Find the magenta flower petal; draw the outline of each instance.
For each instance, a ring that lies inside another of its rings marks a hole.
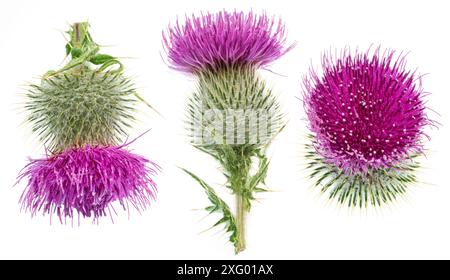
[[[310,76],[305,79],[304,85],[305,89],[304,104],[310,123],[310,129],[314,133],[317,151],[328,162],[350,173],[366,172],[370,168],[375,169],[393,166],[413,154],[421,152],[423,148],[421,142],[424,127],[432,123],[427,117],[423,97],[424,93],[420,81],[420,77],[416,73],[405,68],[405,59],[403,55],[396,56],[392,50],[381,53],[379,49],[373,54],[344,51],[341,55],[335,58],[330,54],[325,54],[322,61],[323,67],[323,74],[319,74],[312,70]]]
[[[231,13],[225,11],[215,14],[208,14],[198,17],[186,18],[186,22],[182,27],[178,22],[173,26],[169,27],[168,31],[163,35],[164,45],[171,66],[180,71],[192,73],[208,69],[216,69],[223,66],[242,65],[264,66],[284,55],[291,47],[285,48],[286,35],[285,28],[282,22],[271,19],[266,15],[258,16],[251,13],[235,12]]]
[[[51,156],[47,158],[38,160],[32,160],[19,176],[19,181],[28,178],[28,184],[20,200],[23,209],[30,212],[34,216],[39,210],[46,214],[56,214],[62,222],[67,218],[74,218],[75,213],[83,217],[92,217],[95,221],[99,218],[115,212],[112,203],[118,201],[125,211],[133,207],[139,211],[145,209],[155,197],[157,192],[156,185],[152,178],[159,169],[158,165],[140,156],[131,153],[120,147],[88,147],[68,150],[60,154]]]

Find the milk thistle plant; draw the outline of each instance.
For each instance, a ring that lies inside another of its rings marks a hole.
[[[277,100],[258,73],[258,69],[271,63],[286,53],[292,47],[285,47],[286,35],[284,24],[264,15],[258,16],[252,13],[230,12],[223,11],[216,14],[206,14],[199,17],[187,17],[184,25],[177,24],[168,28],[162,37],[170,66],[179,71],[192,74],[197,78],[197,89],[189,100],[187,112],[189,125],[188,129],[193,145],[201,151],[207,153],[219,162],[226,181],[226,186],[236,198],[236,210],[232,211],[225,201],[217,195],[213,187],[188,170],[182,169],[198,182],[205,190],[212,204],[205,209],[210,213],[219,213],[222,217],[214,226],[224,225],[237,254],[246,249],[245,232],[245,218],[250,209],[256,193],[267,191],[261,187],[265,181],[269,165],[266,150],[273,139],[284,127],[283,117]]]
[[[379,47],[376,51],[358,52],[353,53],[348,50],[342,51],[339,55],[325,54],[322,59],[323,74],[312,70],[304,80],[304,107],[308,117],[311,133],[306,155],[311,172],[310,176],[323,193],[327,193],[331,199],[350,207],[358,207],[379,206],[392,202],[405,193],[410,185],[417,182],[415,172],[419,167],[418,158],[423,153],[424,127],[436,124],[427,117],[424,99],[425,93],[422,87],[420,75],[407,69],[405,56],[389,50],[383,51]]]
[[[20,200],[23,210],[30,212],[34,217],[40,210],[44,214],[57,215],[61,222],[66,222],[66,218],[83,217],[92,217],[96,222],[101,217],[115,213],[113,202],[118,201],[124,210],[134,207],[140,211],[146,208],[156,195],[156,184],[152,178],[159,169],[158,165],[141,156],[130,153],[126,149],[131,143],[121,144],[122,138],[127,135],[127,130],[134,119],[133,114],[136,103],[143,100],[136,91],[130,79],[124,76],[123,67],[118,58],[100,53],[100,46],[94,42],[88,30],[89,23],[75,23],[67,33],[69,38],[66,48],[66,54],[69,58],[68,62],[61,70],[47,72],[42,78],[40,84],[31,84],[26,96],[25,107],[28,114],[27,120],[32,126],[33,132],[37,133],[47,149],[47,155],[44,159],[32,160],[19,175],[19,181],[26,178],[28,184]]]

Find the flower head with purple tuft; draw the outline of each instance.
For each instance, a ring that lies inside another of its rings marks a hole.
[[[70,39],[66,46],[67,55],[72,58],[61,70],[48,72],[42,79],[40,85],[31,85],[27,94],[25,107],[29,114],[27,119],[49,150],[49,154],[44,159],[32,160],[19,175],[19,181],[27,178],[28,184],[20,200],[23,209],[34,216],[40,211],[51,216],[55,213],[61,222],[65,223],[67,218],[92,218],[96,222],[103,216],[115,213],[113,203],[117,202],[126,210],[130,210],[131,205],[139,211],[145,209],[156,196],[156,184],[152,178],[159,169],[158,165],[140,156],[130,153],[125,149],[129,144],[118,146],[134,118],[132,114],[136,102],[143,99],[137,94],[131,81],[123,75],[123,66],[115,57],[99,53],[100,46],[93,41],[88,29],[89,23],[75,23],[68,32]],[[110,68],[118,65],[116,69]]]
[[[150,205],[150,200],[156,197],[156,185],[152,178],[159,170],[159,166],[141,156],[132,154],[121,147],[96,147],[86,146],[82,148],[73,148],[62,153],[43,159],[31,161],[18,178],[29,178],[29,183],[21,198],[22,208],[34,215],[41,210],[48,215],[56,214],[62,223],[66,223],[66,218],[73,219],[78,213],[78,217],[92,217],[98,222],[98,218],[116,213],[112,202],[119,201],[124,210],[129,210],[132,206],[139,211],[144,210]]]
[[[323,192],[329,192],[331,198],[336,198],[340,202],[355,206],[380,205],[394,200],[399,195],[405,192],[409,184],[416,181],[413,170],[418,168],[417,157],[423,150],[424,127],[435,124],[427,117],[421,78],[416,72],[407,70],[405,56],[389,50],[382,52],[380,48],[373,52],[353,53],[346,49],[340,55],[325,54],[322,59],[323,75],[313,70],[304,80],[304,106],[308,117],[312,143],[307,145],[308,149],[309,168],[313,170],[311,177],[317,179],[316,184],[321,186]]]
[[[216,14],[208,13],[199,17],[186,17],[185,23],[181,27],[178,22],[163,34],[163,43],[171,67],[182,72],[197,73],[207,70],[217,70],[224,67],[248,65],[256,68],[265,66],[281,57],[294,46],[285,47],[286,39],[285,25],[280,20],[276,21],[275,18],[269,18],[266,14],[258,15],[251,13],[222,11]]]

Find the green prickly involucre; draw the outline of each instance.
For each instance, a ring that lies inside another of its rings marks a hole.
[[[33,124],[33,131],[37,132],[42,140],[52,152],[60,152],[72,147],[82,147],[87,144],[94,145],[115,145],[121,141],[121,137],[126,135],[126,130],[134,119],[132,115],[136,101],[134,85],[120,73],[100,72],[87,66],[81,65],[59,74],[43,79],[40,85],[33,85],[27,95],[26,108],[30,114],[27,120]]]
[[[239,67],[235,66],[231,68],[224,68],[218,71],[208,71],[200,73],[198,77],[197,90],[190,99],[188,105],[188,118],[191,128],[197,128],[190,130],[190,137],[200,137],[203,135],[195,135],[196,131],[207,131],[214,135],[215,142],[225,142],[231,139],[234,143],[249,146],[254,149],[260,149],[269,144],[284,126],[283,115],[280,110],[280,106],[272,92],[261,78],[253,67]],[[210,131],[210,121],[219,119],[223,120],[223,130]],[[235,119],[225,119],[224,112],[230,111],[234,112]],[[213,114],[207,117],[197,112],[208,112]],[[238,122],[243,119],[246,121],[245,126]],[[247,112],[254,115],[245,115]],[[213,149],[218,148],[215,144]]]
[[[415,154],[390,168],[368,169],[366,173],[360,174],[350,174],[346,173],[334,165],[327,163],[325,159],[316,152],[314,142],[314,135],[307,136],[313,144],[305,144],[306,151],[307,169],[310,170],[309,178],[315,181],[315,186],[319,188],[322,193],[327,193],[330,199],[335,201],[340,204],[350,207],[366,208],[370,206],[377,207],[396,201],[400,197],[404,195],[409,187],[417,182],[415,172],[420,166],[418,160],[419,155]]]

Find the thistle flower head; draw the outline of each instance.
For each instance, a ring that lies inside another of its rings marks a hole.
[[[188,119],[190,134],[193,138],[193,145],[219,161],[224,175],[227,179],[226,185],[236,197],[236,213],[232,212],[226,202],[220,198],[212,187],[188,170],[183,170],[203,187],[212,205],[205,209],[210,213],[219,213],[223,216],[214,226],[224,225],[238,254],[246,249],[245,234],[245,215],[250,209],[256,193],[266,191],[258,186],[266,180],[269,161],[265,152],[271,141],[281,130],[284,124],[277,100],[257,73],[259,67],[265,66],[283,55],[292,47],[285,47],[285,31],[283,23],[270,19],[264,14],[260,16],[236,12],[230,13],[225,11],[215,14],[208,14],[198,17],[186,18],[186,22],[182,27],[178,22],[163,35],[163,42],[170,66],[176,70],[194,74],[197,78],[197,89],[188,102]]]
[[[381,53],[379,48],[374,54],[344,51],[340,56],[334,57],[330,54],[325,54],[322,61],[323,71],[322,76],[313,70],[305,80],[304,86],[305,90],[304,103],[310,123],[310,128],[315,137],[315,149],[327,162],[339,167],[348,173],[356,173],[365,172],[369,169],[387,168],[392,167],[411,155],[420,152],[422,148],[421,142],[424,126],[431,124],[426,115],[420,78],[414,71],[407,70],[404,55],[396,56],[392,50]]]
[[[60,152],[73,147],[82,147],[88,144],[93,145],[115,145],[119,143],[134,117],[132,115],[136,101],[134,88],[130,80],[119,73],[103,72],[91,69],[87,66],[82,65],[64,72],[42,80],[41,85],[32,85],[27,95],[26,108],[29,113],[28,120],[33,125],[33,130],[39,134],[41,139],[49,148],[53,152]]]
[[[152,178],[159,169],[158,165],[140,156],[132,154],[120,147],[103,147],[85,146],[87,147],[70,149],[62,153],[38,160],[32,160],[19,176],[19,181],[28,178],[28,184],[21,198],[22,207],[25,211],[29,211],[34,216],[38,211],[42,211],[46,214],[56,214],[62,222],[67,218],[74,218],[74,214],[84,217],[92,217],[96,220],[115,211],[111,203],[118,201],[125,211],[133,207],[139,210],[145,209],[156,196],[156,185]]]
[[[266,65],[277,59],[289,51],[290,47],[285,48],[286,34],[284,25],[281,21],[277,22],[266,15],[259,16],[252,13],[235,12],[231,13],[223,11],[216,14],[208,14],[191,18],[187,17],[184,25],[177,24],[168,28],[167,32],[163,36],[164,46],[168,56],[170,65],[175,69],[185,72],[194,73],[209,69],[217,69],[223,67],[237,65],[250,65],[258,67]]]

